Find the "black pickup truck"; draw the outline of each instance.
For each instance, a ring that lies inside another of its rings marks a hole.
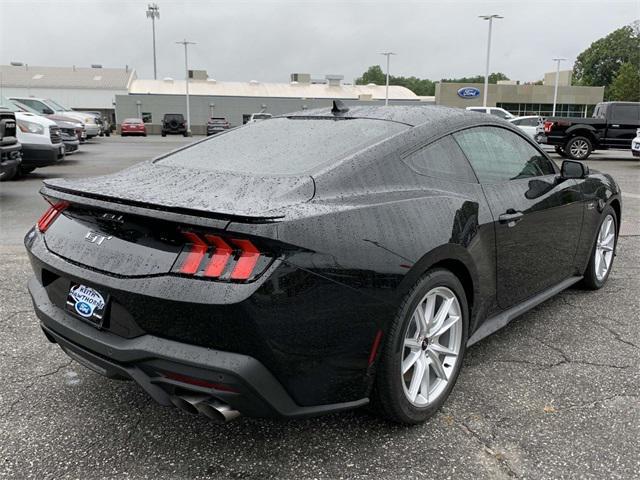
[[[543,124],[544,131],[537,134],[535,139],[542,144],[554,145],[557,153],[563,156],[576,160],[585,160],[595,149],[631,149],[632,140],[636,135],[636,131],[640,126],[640,103],[634,102],[604,102],[596,104],[592,118],[567,117],[547,117]]]
[[[21,144],[17,141],[16,134],[16,125],[15,114],[11,111],[0,106],[0,181],[9,180],[14,177],[18,170],[21,160]]]

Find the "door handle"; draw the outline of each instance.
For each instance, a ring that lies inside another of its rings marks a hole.
[[[517,212],[511,209],[504,213],[499,216],[499,221],[502,225],[506,223],[509,227],[514,227],[517,222],[521,220],[524,215],[522,212]]]

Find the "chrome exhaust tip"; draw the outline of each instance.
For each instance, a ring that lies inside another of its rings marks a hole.
[[[174,395],[170,397],[171,403],[179,409],[190,414],[201,414],[217,423],[226,423],[240,416],[240,412],[232,409],[229,405],[203,394],[190,394],[186,395]]]
[[[240,412],[232,409],[229,405],[217,401],[212,399],[209,399],[201,402],[195,405],[200,412],[207,417],[217,423],[226,423],[240,416]]]

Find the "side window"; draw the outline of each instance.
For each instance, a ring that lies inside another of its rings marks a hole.
[[[493,108],[490,111],[492,115],[494,115],[504,119],[508,117],[507,116],[502,110]]]
[[[518,126],[523,125],[524,125],[525,120],[524,119],[521,119],[517,120],[513,120],[511,123]]]
[[[476,127],[459,132],[453,135],[473,167],[480,181],[484,183],[497,183],[515,179],[554,174],[556,170],[552,162],[531,145],[527,141],[511,131],[495,127]]]
[[[640,104],[633,105],[627,104],[628,105],[621,104],[619,105],[615,105],[611,108],[613,108],[611,121],[615,123],[616,122],[624,123],[631,122],[636,122],[640,120]]]
[[[457,143],[449,135],[432,143],[408,155],[403,160],[409,167],[417,173],[422,175],[449,180],[478,183],[472,169]]]

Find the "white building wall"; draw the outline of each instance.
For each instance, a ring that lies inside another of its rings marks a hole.
[[[19,87],[1,87],[0,94],[8,98],[13,96],[50,98],[64,106],[76,109],[84,109],[89,110],[96,109],[114,109],[115,95],[127,95],[128,90],[80,89],[37,88]]]

